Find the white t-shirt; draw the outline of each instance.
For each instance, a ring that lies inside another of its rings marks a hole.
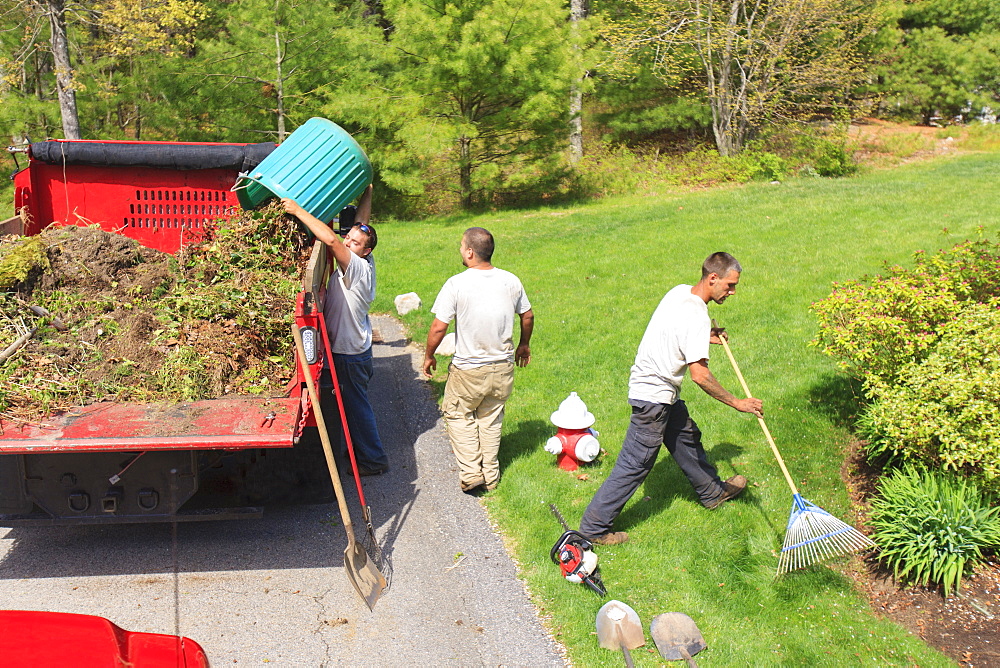
[[[532,308],[519,279],[513,273],[494,267],[487,270],[469,269],[448,279],[439,293],[431,310],[437,319],[448,324],[455,319],[456,347],[453,363],[457,368],[467,369],[502,361],[513,361],[514,348],[512,338],[514,314],[523,314]]]
[[[691,293],[692,285],[679,285],[669,291],[663,298],[655,310],[641,340],[631,372],[629,383],[629,398],[653,403],[672,404],[677,400],[687,365],[709,357],[711,325],[706,301]]]
[[[324,308],[324,313],[333,353],[357,355],[370,348],[372,341],[372,330],[368,313],[371,304],[375,296],[376,279],[374,261],[370,254],[363,259],[352,252],[346,272],[341,271],[340,267],[336,264],[327,287]]]

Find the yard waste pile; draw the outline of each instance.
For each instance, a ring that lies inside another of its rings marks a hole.
[[[0,418],[17,422],[37,422],[54,413],[97,402],[185,402],[231,395],[281,395],[294,370],[290,330],[295,296],[301,288],[301,276],[310,248],[298,222],[286,216],[277,204],[258,211],[245,212],[221,224],[206,240],[186,248],[176,256],[145,248],[133,240],[92,227],[51,227],[35,237],[0,237],[0,357],[0,410]]]

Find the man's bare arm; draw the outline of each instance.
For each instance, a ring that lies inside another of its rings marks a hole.
[[[355,222],[361,224],[366,224],[370,221],[371,211],[371,200],[373,188],[370,184],[360,197],[355,215]]]
[[[311,214],[307,212],[296,202],[289,198],[283,198],[281,202],[286,212],[296,217],[312,232],[315,237],[329,248],[342,271],[346,271],[350,261],[352,253],[343,243],[337,234],[327,225]]]
[[[435,352],[441,343],[448,329],[448,323],[439,320],[435,318],[430,327],[425,347],[425,357],[423,367],[423,371],[428,377],[432,376],[436,366]]]
[[[727,405],[732,407],[741,412],[753,413],[759,417],[763,417],[762,400],[755,398],[739,399],[723,387],[710,371],[707,359],[703,359],[689,365],[690,374],[693,381],[710,396]]]
[[[515,352],[515,365],[522,367],[527,366],[530,362],[530,340],[532,335],[534,320],[533,311],[530,309],[524,313],[520,314],[520,334],[519,343]]]

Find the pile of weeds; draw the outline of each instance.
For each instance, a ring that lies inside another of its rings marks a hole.
[[[253,395],[280,395],[294,370],[290,331],[295,295],[301,288],[301,275],[309,250],[309,238],[275,205],[260,211],[246,212],[220,225],[210,237],[174,256],[143,247],[134,240],[93,227],[52,227],[35,237],[7,237],[0,241],[0,356],[9,353],[0,363],[0,419],[32,423],[51,414],[101,401],[173,402],[215,398],[230,394]]]

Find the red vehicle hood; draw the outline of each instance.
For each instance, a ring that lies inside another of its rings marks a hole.
[[[71,665],[86,668],[207,668],[209,664],[204,651],[198,643],[188,638],[171,635],[125,631],[105,618],[80,614],[30,611],[0,611],[0,655],[4,666],[11,668],[64,668]]]

